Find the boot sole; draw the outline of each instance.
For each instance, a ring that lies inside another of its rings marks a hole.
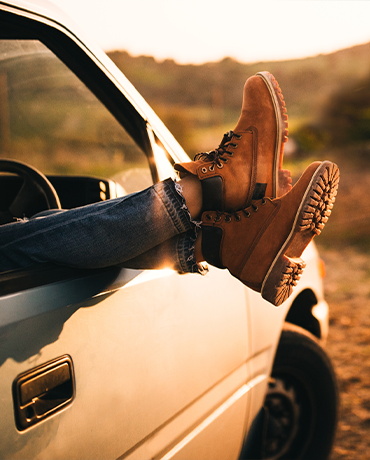
[[[275,147],[274,165],[273,186],[273,197],[274,199],[277,195],[279,184],[279,177],[278,175],[279,171],[282,167],[283,160],[284,146],[288,139],[288,120],[287,111],[282,92],[277,81],[272,74],[266,71],[262,71],[255,74],[261,77],[269,90],[274,107],[277,126],[277,133]]]
[[[319,235],[324,227],[331,213],[337,192],[339,180],[339,168],[333,163],[325,160],[315,171],[298,208],[292,228],[292,230],[270,267],[263,282],[261,292],[262,297],[276,306],[280,305],[291,295],[293,288],[297,283],[305,267],[305,263],[300,257],[304,250],[316,234]]]

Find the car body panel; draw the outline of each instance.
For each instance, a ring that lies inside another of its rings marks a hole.
[[[104,444],[104,458],[118,457],[133,447],[190,405],[214,386],[219,386],[217,398],[212,400],[212,404],[219,403],[249,380],[247,361],[248,354],[247,315],[245,305],[244,288],[234,279],[233,307],[228,304],[229,292],[212,287],[223,285],[223,273],[216,269],[208,277],[180,277],[172,270],[158,272],[142,272],[120,289],[100,294],[81,304],[65,305],[40,314],[36,309],[35,315],[6,329],[7,333],[2,336],[2,375],[14,376],[58,356],[62,350],[71,356],[74,364],[76,385],[76,398],[71,406],[20,435],[10,421],[13,417],[13,408],[9,407],[3,414],[1,426],[4,441],[13,447],[23,440],[30,439],[14,458],[25,456],[56,458],[63,458],[73,450],[72,458],[92,455]],[[48,425],[48,440],[39,453],[33,440],[43,432],[44,424]],[[10,379],[1,378],[1,394],[8,394],[12,384]],[[42,303],[55,301],[49,290],[45,297],[38,296]],[[223,381],[225,377],[233,374],[242,365],[239,377]],[[163,291],[174,301],[170,304],[163,302]],[[177,436],[191,428],[180,424]],[[193,289],[204,294],[193,299]],[[212,316],[207,308],[200,308],[207,303],[212,307]],[[36,343],[32,333],[27,331],[38,331]],[[1,443],[2,453],[6,455],[5,446]],[[21,353],[14,352],[21,343]],[[60,289],[56,289],[56,299],[60,296]],[[218,305],[223,298],[224,309]],[[62,436],[63,446],[58,445]],[[86,418],[92,422],[83,423]],[[93,341],[93,347],[87,347]]]

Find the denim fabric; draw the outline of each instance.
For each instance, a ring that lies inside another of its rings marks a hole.
[[[138,269],[142,268],[151,269],[155,269],[172,268],[176,270],[180,273],[197,273],[206,274],[207,270],[208,270],[204,265],[196,263],[194,255],[194,246],[196,238],[194,230],[190,231],[174,237],[155,247],[137,257],[122,264],[125,268],[133,268]]]
[[[190,272],[201,271],[194,259],[194,243],[196,235],[196,223],[192,221],[178,185],[169,179],[139,192],[120,198],[113,199],[74,209],[53,213],[45,217],[26,219],[0,227],[0,270],[4,271],[31,266],[39,263],[48,262],[81,268],[97,268],[115,265],[127,266],[124,263],[131,260],[133,265],[126,264],[136,268],[162,268],[163,262],[181,272]]]

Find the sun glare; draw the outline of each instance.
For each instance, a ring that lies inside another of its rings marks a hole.
[[[304,0],[297,2],[286,0],[255,1],[249,0],[176,0],[136,1],[106,0],[102,10],[100,0],[52,0],[61,8],[105,50],[125,50],[134,55],[151,55],[160,60],[168,58],[173,59],[180,63],[200,63],[220,60],[227,56],[243,62],[294,59],[334,51],[370,41],[370,29],[368,25],[370,14],[370,1]],[[129,16],[132,20],[123,20]]]

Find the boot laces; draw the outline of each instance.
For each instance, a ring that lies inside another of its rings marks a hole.
[[[199,160],[210,161],[214,164],[212,165],[216,165],[220,168],[222,168],[224,163],[227,163],[228,159],[224,155],[232,156],[234,153],[226,150],[230,145],[233,149],[237,147],[236,143],[231,142],[233,137],[239,140],[242,136],[237,134],[230,130],[229,132],[225,133],[221,142],[218,148],[209,152],[202,152],[195,155],[194,160]]]
[[[241,215],[239,211],[227,212],[216,211],[216,214],[213,218],[211,214],[206,214],[206,219],[210,221],[210,220],[214,220],[214,223],[221,221],[223,216],[226,223],[230,223],[231,222],[233,218],[238,222],[241,220]],[[245,208],[240,211],[243,213],[244,217],[248,218],[251,217],[251,209],[253,212],[257,212],[259,208],[256,203],[252,203],[248,208]],[[264,206],[266,204],[266,200],[267,199],[263,198],[260,203],[260,205]]]

